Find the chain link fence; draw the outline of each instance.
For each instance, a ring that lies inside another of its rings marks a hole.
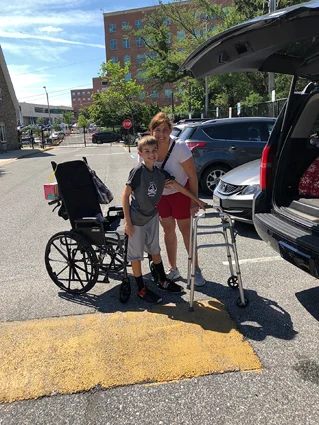
[[[254,116],[265,117],[277,117],[285,104],[287,99],[283,98],[275,101],[268,101],[257,104],[252,106],[248,106],[244,105],[226,108],[219,107],[214,110],[212,110],[210,116],[213,118],[217,118],[238,117],[250,117]]]

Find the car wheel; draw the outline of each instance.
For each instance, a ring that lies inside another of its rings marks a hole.
[[[210,194],[212,195],[215,189],[216,188],[221,177],[231,169],[226,167],[228,166],[219,165],[217,164],[210,167],[204,172],[202,177],[201,180],[201,185],[203,190],[206,194]]]
[[[102,141],[99,139],[97,139],[96,143],[98,144],[102,144]]]

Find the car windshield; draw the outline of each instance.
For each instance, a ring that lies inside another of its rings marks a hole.
[[[172,136],[177,137],[179,136],[182,130],[178,128],[174,127],[171,133]]]

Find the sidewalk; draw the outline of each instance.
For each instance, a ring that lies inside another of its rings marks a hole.
[[[0,151],[0,166],[9,163],[13,162],[20,158],[32,156],[52,149],[54,148],[53,146],[49,146],[43,149],[41,148],[25,148],[14,150],[8,151],[5,153],[1,153]]]

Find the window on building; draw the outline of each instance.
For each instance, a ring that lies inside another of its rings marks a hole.
[[[130,48],[130,39],[127,37],[123,37],[122,42],[122,47],[125,48]]]
[[[118,61],[119,61],[117,56],[111,56],[111,61],[114,63],[118,63]]]
[[[77,100],[74,98],[72,98],[72,102],[75,102]]]
[[[131,73],[129,73],[125,75],[125,81],[129,81],[132,80],[132,76]]]
[[[77,94],[79,97],[81,93],[79,92],[77,92]]]
[[[105,87],[104,87],[100,90],[104,92],[108,89]]]
[[[129,24],[126,20],[126,22],[122,22],[122,30],[125,31],[129,29]]]
[[[140,18],[139,20],[135,20],[135,28],[138,29],[142,28],[143,26],[143,22]]]
[[[109,24],[109,32],[112,33],[116,32],[116,24]]]
[[[164,17],[163,19],[163,23],[166,25],[170,25],[171,23],[170,19],[168,17]]]
[[[157,99],[158,97],[158,92],[156,90],[152,90],[150,94],[150,97],[153,99]]]
[[[91,92],[89,91],[88,90],[87,95],[91,95]]]
[[[141,100],[145,98],[145,92],[143,91],[141,92],[140,92],[138,96],[138,100]]]
[[[106,86],[107,84],[107,80],[106,82],[105,80],[101,82],[102,87],[103,86]]]
[[[158,53],[156,52],[151,52],[147,53],[147,56],[153,60],[157,60],[158,56]]]
[[[145,45],[144,40],[140,37],[136,37],[136,47],[140,47]]]
[[[117,40],[115,39],[111,39],[110,42],[110,50],[116,50],[117,48]]]
[[[177,31],[177,38],[180,39],[185,39],[185,31]]]
[[[131,62],[130,56],[128,55],[124,55],[123,58],[124,65],[129,62]]]
[[[144,72],[142,71],[138,71],[137,74],[137,81],[144,81],[145,79]]]
[[[81,100],[81,98],[78,98],[79,103]]]
[[[0,123],[0,141],[6,141],[6,138],[5,127],[4,123]]]
[[[101,90],[97,89],[97,93],[100,93],[100,91]]]
[[[144,54],[138,54],[136,57],[136,61],[138,65],[140,65],[144,63],[146,59],[146,55]]]
[[[86,92],[84,91],[82,91],[82,97],[84,95],[85,97]]]
[[[165,89],[165,97],[166,99],[170,98],[168,99],[172,98],[172,89]]]

